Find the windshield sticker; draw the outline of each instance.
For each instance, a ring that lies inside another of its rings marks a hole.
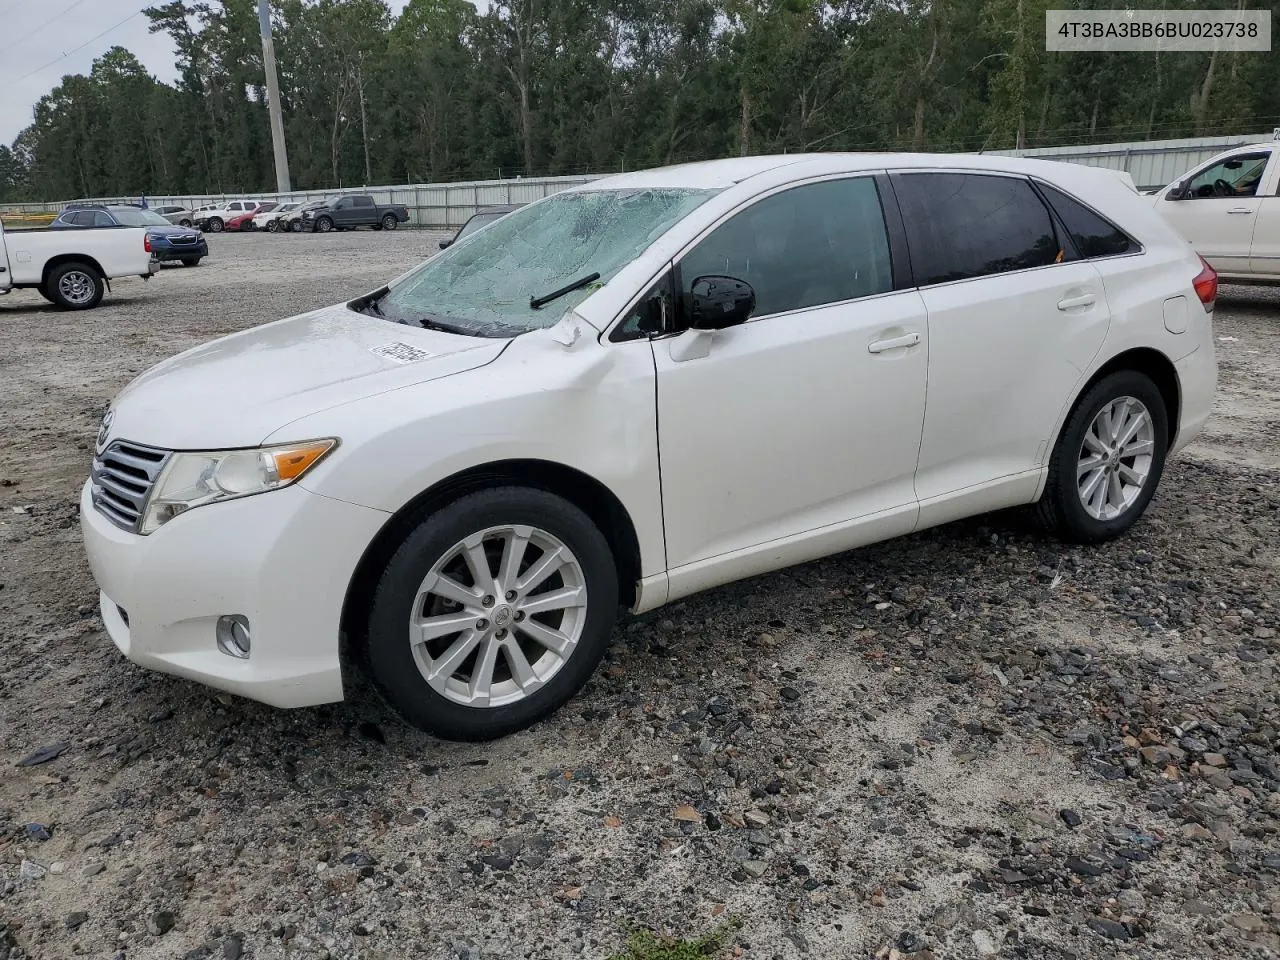
[[[420,361],[430,358],[434,354],[402,342],[393,342],[370,348],[373,353],[386,359],[399,363],[408,363]]]

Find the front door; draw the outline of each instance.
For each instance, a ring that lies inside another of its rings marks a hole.
[[[1192,173],[1182,194],[1173,188],[1163,191],[1157,203],[1157,211],[1219,272],[1238,275],[1250,273],[1251,248],[1261,200],[1259,193],[1272,152],[1264,148],[1238,153],[1210,164]]]
[[[653,342],[656,369],[661,478],[667,551],[673,596],[683,592],[679,567],[733,565],[732,555],[750,551],[754,559],[734,569],[735,576],[850,547],[859,541],[851,521],[873,517],[877,539],[911,531],[916,515],[913,481],[923,415],[928,351],[926,317],[916,290],[895,290],[885,225],[875,179],[865,176],[815,182],[775,192],[720,223],[677,264],[678,298],[685,300],[696,277],[727,274],[749,282],[757,293],[757,310],[747,324],[714,333],[692,331]]]

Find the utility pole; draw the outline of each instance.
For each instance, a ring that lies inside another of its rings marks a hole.
[[[291,189],[284,133],[278,80],[271,32],[269,0],[258,0],[258,10],[263,50],[263,57],[268,95],[274,159],[278,193],[287,194]]]

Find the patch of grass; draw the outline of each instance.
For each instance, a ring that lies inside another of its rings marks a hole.
[[[626,951],[612,956],[607,960],[705,960],[709,957],[719,956],[726,944],[729,934],[740,926],[740,920],[731,919],[710,932],[695,940],[678,939],[658,936],[648,930],[634,930],[629,938]]]

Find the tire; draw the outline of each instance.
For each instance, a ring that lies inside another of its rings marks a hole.
[[[277,221],[271,220],[266,223],[265,228],[266,232],[276,232],[278,228]]]
[[[558,496],[539,490],[508,485],[468,495],[421,519],[387,564],[374,593],[367,629],[366,664],[374,688],[409,724],[449,740],[489,741],[522,729],[551,714],[579,691],[595,670],[607,646],[617,616],[618,586],[613,556],[603,535],[582,510]],[[568,558],[541,584],[530,584],[531,593],[507,603],[498,583],[485,601],[471,600],[472,610],[426,589],[438,567],[457,584],[476,581],[460,554],[471,537],[486,532],[484,560],[494,581],[503,576],[502,559],[508,543],[494,533],[503,529],[529,534],[518,576],[527,576],[547,555]],[[412,618],[449,618],[445,625],[466,624],[457,631],[440,633],[426,644],[409,643]],[[488,695],[496,705],[468,704],[474,673],[484,652],[491,650]],[[526,614],[521,608],[553,593],[576,591],[586,600]],[[556,655],[526,632],[532,624],[543,637],[576,639],[565,658]],[[469,649],[480,651],[466,655],[446,674],[429,683],[426,671],[439,666],[447,652]],[[509,651],[514,645],[528,671],[524,684],[516,681]]]
[[[184,218],[179,221],[180,226],[188,228],[192,227],[192,221],[188,218]]]
[[[303,232],[303,223],[299,220],[295,220],[291,222],[290,227],[291,232]]]
[[[1037,509],[1042,523],[1062,539],[1082,544],[1100,543],[1122,535],[1143,514],[1160,481],[1167,452],[1168,412],[1161,393],[1149,376],[1126,369],[1104,377],[1082,394],[1069,416],[1051,456],[1048,481]],[[1121,437],[1131,429],[1136,430],[1133,438],[1117,449],[1101,416],[1104,410],[1121,418]],[[1099,464],[1093,469],[1081,468],[1086,462]],[[1145,424],[1138,414],[1145,412]]]
[[[392,214],[385,214],[381,221],[381,225],[384,230],[394,230],[397,228],[398,224],[397,218]]]
[[[212,233],[218,233],[222,232],[224,228],[224,224],[222,218],[214,217],[207,222],[206,229]]]
[[[180,259],[184,267],[194,267],[198,266],[202,258],[200,257],[188,257]]]
[[[315,231],[325,233],[332,231],[335,225],[332,219],[328,217],[321,217],[316,219],[315,224]]]
[[[40,295],[50,303],[57,304],[57,302],[50,293],[47,287],[42,283],[36,288]]]
[[[105,293],[105,281],[92,265],[82,262],[73,261],[61,264],[52,269],[45,284],[50,301],[63,309],[72,310],[90,309],[98,305]]]

